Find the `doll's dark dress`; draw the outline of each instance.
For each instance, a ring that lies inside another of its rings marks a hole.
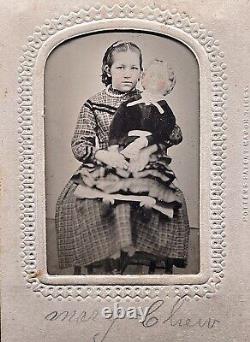
[[[147,137],[148,141],[148,145],[164,143],[169,140],[169,138],[176,124],[176,119],[171,109],[165,100],[159,100],[157,103],[163,111],[159,110],[154,103],[147,104],[143,103],[136,103],[141,100],[141,95],[134,95],[134,96],[120,105],[110,125],[109,138],[109,145],[118,145],[124,148],[138,137],[128,137],[129,131],[138,130],[147,131],[151,133],[151,135]]]
[[[136,250],[161,260],[170,260],[177,266],[183,267],[186,265],[188,248],[189,228],[185,199],[180,189],[175,189],[181,202],[181,207],[176,209],[173,219],[170,220],[153,210],[150,218],[146,223],[137,207],[129,203],[119,202],[113,207],[111,212],[107,216],[106,207],[100,199],[77,199],[74,193],[78,185],[75,179],[80,174],[83,179],[93,178],[93,173],[100,169],[100,163],[95,159],[94,154],[96,150],[95,137],[99,139],[99,148],[107,149],[110,125],[120,105],[134,96],[140,94],[135,92],[119,96],[115,93],[109,92],[105,89],[92,97],[83,104],[77,123],[72,142],[72,149],[75,156],[81,163],[80,167],[69,180],[58,199],[56,211],[56,224],[59,265],[62,268],[78,265],[88,265],[109,257],[119,249],[134,243]],[[158,151],[151,155],[149,163],[153,166],[157,160],[168,158],[163,144],[159,144]],[[179,127],[175,125],[170,135],[170,139],[164,143],[170,146],[180,141],[181,133]]]

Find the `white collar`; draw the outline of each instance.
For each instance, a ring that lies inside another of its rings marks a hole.
[[[134,95],[139,94],[139,91],[135,88],[127,92],[119,92],[121,91],[114,89],[116,90],[112,89],[111,84],[110,83],[105,89],[106,94],[112,97],[121,98],[128,96],[130,96]]]

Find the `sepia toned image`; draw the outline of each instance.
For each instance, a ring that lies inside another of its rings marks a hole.
[[[1,107],[2,157],[1,161],[0,198],[2,230],[1,243],[1,342],[86,342],[138,342],[200,342],[201,338],[207,342],[244,342],[249,340],[249,265],[250,252],[249,217],[249,126],[250,114],[249,14],[250,2],[245,0],[234,1],[146,0],[141,1],[87,0],[21,1],[11,0],[1,5],[0,51]]]
[[[49,274],[94,274],[121,275],[134,274],[197,274],[200,268],[199,215],[199,134],[199,67],[195,56],[187,46],[169,37],[142,32],[113,31],[81,36],[67,41],[55,48],[47,59],[45,71],[45,133],[47,262]]]

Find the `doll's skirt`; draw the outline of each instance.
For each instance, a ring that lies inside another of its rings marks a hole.
[[[157,205],[163,208],[179,208],[182,204],[182,197],[179,198],[180,194],[176,185],[173,181],[175,180],[175,175],[173,171],[170,167],[171,159],[167,154],[152,154],[148,163],[142,170],[132,173],[131,170],[125,170],[108,167],[102,164],[91,163],[82,165],[74,174],[72,178],[77,184],[82,184],[87,191],[89,189],[103,193],[103,197],[107,194],[127,196],[145,196],[155,199]],[[82,198],[88,198],[84,196],[84,191],[82,191]]]
[[[181,201],[181,207],[174,211],[174,216],[171,220],[155,211],[152,211],[149,219],[145,220],[140,207],[132,203],[120,203],[107,209],[107,205],[98,199],[78,199],[74,194],[77,185],[71,178],[58,198],[56,209],[56,223],[57,243],[59,263],[60,268],[70,267],[76,265],[87,265],[110,257],[119,251],[133,246],[136,251],[150,254],[161,260],[172,259],[177,266],[181,265],[185,268],[187,258],[189,235],[189,225],[185,199],[181,190],[177,189],[178,197]]]

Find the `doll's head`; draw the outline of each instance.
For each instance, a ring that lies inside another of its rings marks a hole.
[[[139,79],[140,79],[143,68],[142,67],[142,56],[140,48],[135,44],[131,42],[117,41],[110,46],[105,53],[103,60],[102,71],[102,81],[106,86],[111,85],[115,89],[125,92],[129,91],[135,87]]]
[[[170,93],[174,87],[176,82],[175,74],[167,62],[159,59],[154,59],[148,66],[145,70],[142,76],[142,82],[143,89],[150,93],[164,96]]]

